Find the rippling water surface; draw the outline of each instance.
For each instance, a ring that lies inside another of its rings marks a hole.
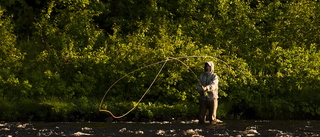
[[[237,137],[244,136],[320,136],[320,121],[310,120],[274,121],[276,120],[226,120],[221,123],[211,124],[199,124],[195,121],[175,121],[171,122],[167,121],[159,122],[114,122],[110,123],[100,122],[51,122],[47,123],[41,122],[34,122],[30,123],[20,122],[0,122],[0,137],[15,137],[19,136],[23,137],[44,136],[104,136],[108,137],[121,136],[144,136],[148,137],[155,136],[188,136],[192,137],[213,136],[233,136]]]

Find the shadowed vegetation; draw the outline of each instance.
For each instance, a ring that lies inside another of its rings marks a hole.
[[[189,56],[193,55],[210,56],[217,58],[200,58],[180,59],[199,75],[203,70],[203,62],[213,60],[216,66],[215,70],[220,78],[220,104],[218,110],[218,117],[226,119],[241,118],[250,119],[315,119],[320,117],[320,68],[320,54],[319,50],[320,38],[320,5],[319,1],[301,0],[242,0],[183,0],[173,1],[145,0],[107,0],[103,1],[95,0],[36,0],[32,1],[22,0],[1,0],[0,8],[0,120],[46,120],[62,121],[103,120],[110,115],[98,110],[100,101],[106,91],[117,79],[134,70],[170,57]],[[196,85],[198,76],[194,76],[184,65],[176,61],[170,61],[166,66],[155,83],[138,108],[128,115],[125,119],[132,120],[163,120],[172,117],[183,119],[195,118],[197,114],[197,98]],[[129,110],[144,93],[160,68],[160,64],[136,72],[117,83],[109,92],[103,106],[117,115],[121,115]]]

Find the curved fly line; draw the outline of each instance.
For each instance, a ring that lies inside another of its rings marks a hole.
[[[125,116],[131,112],[138,106],[141,101],[145,96],[151,88],[155,82],[165,66],[168,61],[175,60],[179,62],[185,66],[190,70],[193,75],[197,76],[193,70],[186,64],[182,61],[179,59],[188,58],[213,58],[223,62],[224,63],[228,66],[228,64],[224,61],[218,58],[210,56],[185,56],[183,57],[168,57],[167,59],[154,63],[153,63],[137,69],[126,74],[114,82],[108,89],[105,93],[100,103],[99,107],[99,111],[106,112],[110,114],[113,118],[121,118]],[[124,78],[129,76],[131,74],[138,71],[148,67],[150,67],[154,65],[161,64],[159,63],[163,63],[161,67],[151,83],[139,100],[134,105],[131,109],[122,115],[118,116],[115,116],[111,111],[106,109],[102,109],[102,105],[108,93],[112,88],[114,86],[120,81]],[[199,79],[198,80],[199,82]]]

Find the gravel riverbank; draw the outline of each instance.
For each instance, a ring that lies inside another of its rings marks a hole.
[[[102,122],[34,122],[30,123],[22,122],[0,122],[0,137],[23,137],[46,136],[88,136],[111,137],[124,136],[128,137],[133,136],[149,137],[156,136],[188,136],[192,137],[213,136],[234,136],[238,137],[243,136],[320,136],[320,121],[280,121],[258,120],[227,120],[221,123],[213,124],[198,124],[196,120],[190,121],[175,121],[171,122],[167,121],[159,122],[108,122],[110,123]]]

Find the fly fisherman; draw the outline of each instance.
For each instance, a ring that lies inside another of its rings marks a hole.
[[[206,62],[204,68],[205,72],[200,75],[198,84],[197,89],[200,94],[199,101],[199,121],[200,123],[204,123],[206,120],[206,116],[205,116],[207,108],[209,111],[209,122],[212,123],[216,122],[217,121],[216,117],[216,113],[218,105],[218,76],[214,74],[214,63],[211,61],[208,62]]]

